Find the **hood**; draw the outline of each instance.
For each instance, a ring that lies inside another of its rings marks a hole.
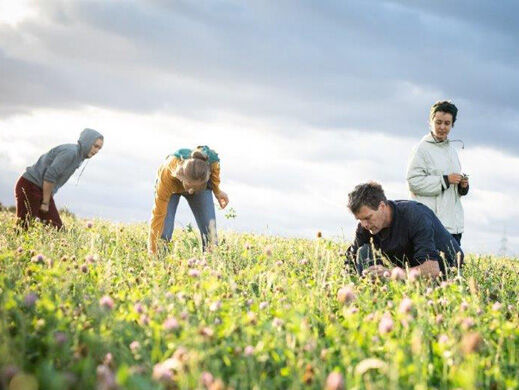
[[[97,131],[89,128],[85,128],[81,133],[78,142],[80,149],[80,155],[82,159],[85,159],[88,155],[92,146],[98,138],[104,139],[103,135]]]
[[[448,138],[445,140],[440,142],[435,140],[431,132],[427,133],[422,139],[422,141],[440,145],[449,145],[450,141]]]

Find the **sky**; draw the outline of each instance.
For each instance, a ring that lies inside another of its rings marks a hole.
[[[75,143],[82,128],[95,128],[106,136],[103,150],[89,162],[78,184],[76,175],[56,194],[57,207],[66,207],[82,217],[128,222],[149,220],[156,171],[165,156],[179,148],[206,144],[218,152],[221,159],[222,189],[227,192],[237,218],[226,218],[227,210],[217,210],[218,228],[258,233],[313,238],[319,230],[326,237],[351,240],[356,221],[346,208],[347,195],[356,184],[372,180],[381,182],[389,199],[409,199],[405,175],[410,151],[428,131],[428,111],[436,100],[452,100],[460,110],[450,138],[464,141],[456,144],[463,172],[469,174],[471,189],[464,201],[465,229],[462,243],[466,252],[519,255],[519,72],[519,3],[513,0],[405,1],[218,1],[117,0],[59,1],[0,0],[0,203],[14,205],[13,186],[24,169],[52,147],[64,143]],[[178,209],[177,227],[195,222],[185,201]]]

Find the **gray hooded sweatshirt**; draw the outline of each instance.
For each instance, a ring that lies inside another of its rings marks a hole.
[[[70,177],[81,164],[88,155],[92,146],[96,140],[104,137],[97,131],[92,129],[86,128],[81,133],[77,144],[64,144],[53,148],[45,154],[42,155],[34,165],[27,167],[25,172],[22,176],[26,179],[37,185],[38,187],[43,188],[43,180],[54,184],[53,195],[56,194],[60,187],[67,182]]]

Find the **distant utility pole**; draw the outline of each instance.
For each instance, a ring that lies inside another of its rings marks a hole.
[[[506,226],[503,231],[503,235],[501,239],[501,245],[499,251],[499,255],[503,257],[505,257],[507,253],[507,243],[508,241],[506,233]]]

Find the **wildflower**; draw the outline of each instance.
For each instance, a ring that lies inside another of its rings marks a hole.
[[[113,356],[111,352],[109,352],[104,356],[103,363],[104,365],[109,366],[112,364],[113,360]]]
[[[212,303],[210,306],[209,310],[213,312],[217,311],[221,308],[222,304],[223,303],[219,300],[217,301]]]
[[[101,305],[103,308],[111,310],[114,306],[114,302],[110,296],[106,295],[99,300],[100,307]]]
[[[199,334],[205,337],[210,338],[214,335],[214,331],[212,328],[208,327],[205,327],[199,330]]]
[[[272,256],[272,248],[270,246],[266,246],[264,249],[264,251],[265,255],[269,257]]]
[[[24,296],[24,303],[26,307],[32,307],[38,299],[38,296],[33,292],[31,292]]]
[[[268,307],[268,302],[264,301],[259,304],[259,309],[262,310],[263,310]]]
[[[140,347],[140,343],[137,341],[132,341],[129,346],[130,350],[134,353],[136,353]]]
[[[434,305],[434,301],[432,300],[428,300],[427,303],[428,306],[433,306]]]
[[[210,385],[209,390],[223,390],[225,389],[225,385],[223,381],[219,378],[218,378]]]
[[[280,260],[275,263],[277,267],[278,266],[279,267],[283,265],[283,262]]]
[[[354,306],[349,309],[350,314],[354,314],[358,312],[360,310],[356,307]]]
[[[255,325],[257,322],[257,316],[255,312],[250,311],[248,312],[247,313],[247,318],[249,322],[250,323]]]
[[[467,310],[469,306],[467,302],[466,301],[462,301],[460,305],[460,308],[462,311],[466,311]]]
[[[20,370],[17,366],[13,365],[8,365],[4,367],[3,367],[0,378],[0,383],[9,383],[14,376],[18,374]]]
[[[83,264],[80,269],[82,269],[80,270],[84,273],[87,273],[88,271],[88,266],[85,264]]]
[[[323,232],[319,231],[316,233],[316,237],[318,238],[322,238],[322,233]]]
[[[464,330],[467,330],[475,326],[475,322],[473,318],[469,317],[462,319],[461,325]]]
[[[87,229],[91,229],[93,227],[93,223],[92,221],[88,221],[86,224]]]
[[[176,330],[180,327],[178,322],[176,318],[172,317],[169,317],[164,321],[163,326],[166,331],[169,331]]]
[[[277,317],[275,317],[272,322],[273,326],[278,327],[279,327],[283,326],[284,322],[283,320]]]
[[[244,350],[244,352],[243,352],[245,356],[249,356],[253,355],[254,351],[254,347],[250,345],[247,345]]]
[[[436,324],[440,324],[442,323],[444,318],[442,314],[438,314],[435,318],[435,322]]]
[[[498,301],[494,303],[492,307],[492,310],[496,311],[500,311],[502,307],[502,304]]]
[[[200,379],[201,381],[203,386],[204,386],[207,388],[209,388],[214,381],[214,377],[213,376],[210,372],[205,371],[201,373]]]
[[[325,361],[328,356],[329,350],[327,348],[323,348],[320,353],[320,359]]]
[[[308,264],[309,261],[307,259],[303,258],[304,259],[300,259],[299,262],[300,265],[304,265]]]
[[[17,253],[19,254],[23,253],[23,249],[20,245],[17,249]]]
[[[337,300],[342,304],[348,304],[355,300],[356,296],[354,291],[351,286],[344,286],[339,289],[337,293]]]
[[[56,344],[60,345],[64,344],[67,340],[67,336],[64,332],[58,331],[54,333],[54,339],[56,343]]]
[[[92,254],[86,256],[85,261],[90,264],[96,263],[95,262],[95,258]]]
[[[195,258],[190,258],[187,262],[188,267],[192,268],[193,267],[196,265],[197,261],[197,259]]]
[[[134,305],[134,309],[137,313],[142,314],[144,311],[144,306],[140,303],[139,302]]]
[[[390,299],[387,303],[387,307],[390,309],[392,309],[394,306],[393,300],[392,302]]]
[[[172,387],[174,386],[175,373],[182,369],[182,363],[176,358],[170,358],[160,363],[155,364],[153,368],[152,378],[157,381],[162,383],[167,386]]]
[[[108,366],[104,365],[99,365],[96,370],[97,382],[97,388],[103,390],[113,390],[117,389],[117,385],[114,373],[112,372]]]
[[[445,334],[441,334],[438,338],[438,343],[441,344],[447,344],[447,343],[449,340],[448,336]]]
[[[389,313],[385,313],[382,317],[379,323],[379,332],[382,334],[386,334],[392,331],[394,326],[394,324],[390,314]]]
[[[31,262],[38,264],[43,264],[45,259],[45,256],[42,254],[37,254],[31,258]]]
[[[139,324],[140,322],[141,326],[145,326],[149,325],[150,321],[150,319],[148,315],[144,314],[142,314],[139,319]]]
[[[406,297],[404,297],[399,306],[399,312],[402,314],[409,314],[413,308],[413,302],[410,298]]]
[[[188,275],[194,278],[198,278],[200,275],[200,271],[199,271],[196,269],[190,269],[188,273]]]
[[[333,372],[328,375],[328,376],[326,380],[325,389],[328,390],[343,390],[345,385],[344,378],[342,374],[338,372]]]

